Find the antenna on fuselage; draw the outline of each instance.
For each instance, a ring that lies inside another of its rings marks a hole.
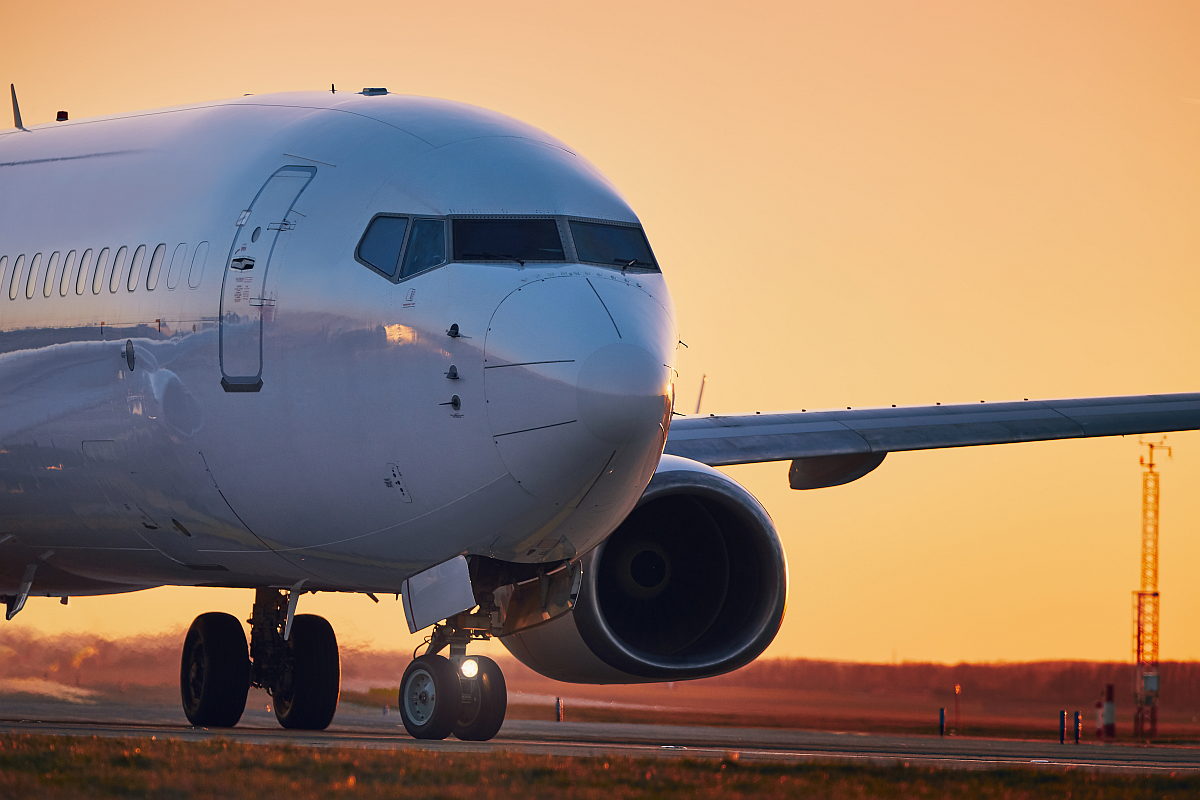
[[[12,102],[14,125],[16,129],[25,131],[28,130],[24,127],[21,116],[16,92],[14,84],[10,83],[10,90]]]

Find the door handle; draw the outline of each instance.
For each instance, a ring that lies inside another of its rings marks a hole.
[[[248,270],[253,269],[255,262],[253,258],[245,257],[236,258],[231,261],[230,268],[237,270]]]

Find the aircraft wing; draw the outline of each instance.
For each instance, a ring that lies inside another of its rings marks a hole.
[[[792,488],[817,488],[849,482],[874,469],[888,452],[1089,437],[1177,431],[1200,428],[1200,393],[927,406],[679,418],[673,421],[664,452],[714,466],[792,460]]]

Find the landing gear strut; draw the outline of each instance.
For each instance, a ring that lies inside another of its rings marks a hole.
[[[335,713],[340,693],[340,663],[335,633],[326,619],[315,615],[294,615],[288,632],[288,601],[278,589],[257,589],[252,613],[250,653],[251,659],[250,684],[264,689],[272,696],[276,718],[284,728],[322,730],[329,725]]]
[[[249,651],[241,623],[230,614],[210,613],[197,617],[188,632],[183,649],[180,678],[181,694],[185,715],[194,726],[231,727],[237,724],[244,710],[250,685],[263,688],[272,696],[276,717],[284,728],[319,730],[328,727],[335,713],[340,691],[340,664],[335,634],[326,619],[313,615],[293,615],[288,625],[296,590],[290,598],[277,589],[257,589],[253,608]]]
[[[451,618],[444,624],[435,627],[426,653],[412,661],[401,680],[398,705],[405,728],[417,739],[443,739],[452,733],[461,740],[484,741],[494,737],[502,725],[507,707],[507,692],[504,677],[498,665],[491,658],[466,655],[466,646],[472,639],[489,639],[492,624],[490,615],[462,613]],[[450,652],[449,659],[438,654],[447,646]]]

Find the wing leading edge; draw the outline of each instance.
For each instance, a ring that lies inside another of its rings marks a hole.
[[[714,466],[792,460],[792,488],[815,488],[836,485],[861,477],[880,463],[888,452],[1062,439],[1176,431],[1200,428],[1200,393],[1175,394],[869,409],[681,418],[673,421],[664,452]]]

